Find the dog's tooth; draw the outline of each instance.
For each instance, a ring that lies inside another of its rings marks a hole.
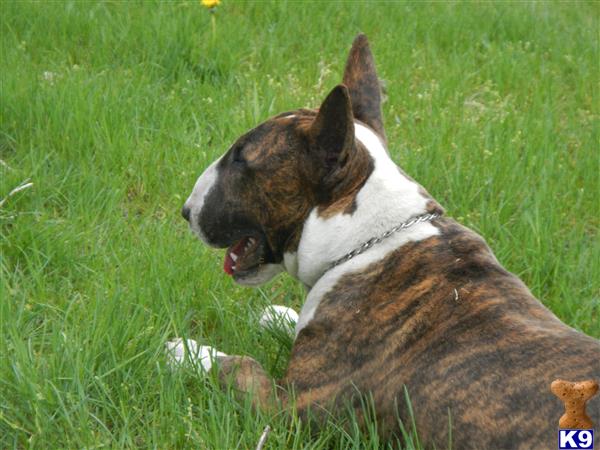
[[[237,261],[238,257],[238,255],[232,252],[230,254],[231,259],[235,262]]]
[[[231,269],[234,271],[236,270],[236,265],[234,265],[236,264],[232,265]]]
[[[256,242],[255,238],[251,238],[253,237],[249,238],[249,244],[253,244],[252,245],[256,243]]]

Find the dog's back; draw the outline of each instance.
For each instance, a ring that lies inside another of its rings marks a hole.
[[[449,219],[436,220],[440,235],[406,245],[359,273],[347,273],[321,300],[318,316],[301,331],[296,341],[286,381],[300,387],[299,408],[318,402],[326,405],[334,396],[344,402],[358,391],[372,393],[379,419],[391,430],[397,428],[397,410],[406,425],[410,422],[404,402],[403,386],[407,386],[421,438],[440,447],[448,443],[448,424],[452,423],[453,447],[462,449],[551,448],[556,444],[556,427],[563,410],[562,402],[551,393],[550,384],[556,378],[579,380],[600,377],[600,343],[564,325],[534,297],[519,279],[501,267],[485,243],[478,235]],[[595,400],[588,406],[591,417],[600,417],[600,401]]]

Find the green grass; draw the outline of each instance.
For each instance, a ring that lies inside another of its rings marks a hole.
[[[216,14],[216,35],[211,34],[210,15],[196,2],[2,2],[0,14],[0,159],[0,200],[27,178],[35,185],[8,198],[1,208],[0,353],[0,448],[254,448],[266,423],[273,428],[265,448],[378,448],[376,433],[333,422],[319,435],[282,416],[258,415],[189,370],[172,373],[165,364],[163,342],[177,335],[194,338],[228,353],[253,355],[276,377],[284,372],[290,343],[258,328],[256,313],[271,302],[300,308],[303,289],[286,275],[257,291],[237,287],[221,272],[222,253],[204,248],[189,232],[178,211],[201,171],[241,133],[273,114],[303,106],[315,107],[340,78],[353,35],[362,30],[370,37],[381,77],[387,81],[389,99],[383,110],[393,157],[446,207],[449,214],[483,234],[504,266],[521,276],[534,293],[567,324],[600,338],[600,287],[599,192],[598,3],[539,2],[461,3],[224,2]]]

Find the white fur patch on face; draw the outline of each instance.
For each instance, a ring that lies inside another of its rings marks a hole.
[[[194,339],[187,339],[177,338],[166,343],[167,361],[171,367],[176,368],[186,364],[201,368],[203,371],[208,372],[218,357],[224,357],[228,355],[218,351],[212,347],[208,346],[200,346]]]
[[[199,226],[198,218],[205,202],[206,197],[214,185],[218,175],[216,166],[222,158],[219,158],[210,165],[201,175],[196,182],[192,192],[185,203],[185,207],[190,208],[190,227],[192,230],[205,244],[210,245]]]
[[[408,242],[421,240],[438,234],[439,230],[429,223],[421,223],[398,233],[381,242],[362,254],[328,271],[329,265],[371,238],[380,235],[413,216],[426,213],[428,199],[419,192],[419,185],[402,174],[389,156],[381,141],[373,131],[363,125],[355,123],[355,136],[367,149],[374,161],[374,170],[356,197],[356,210],[351,214],[340,214],[327,218],[320,217],[316,208],[311,212],[304,225],[297,255],[297,278],[307,285],[312,287],[300,314],[296,329],[296,334],[312,320],[322,296],[334,286],[342,275],[362,270],[368,265],[384,258],[387,254]]]

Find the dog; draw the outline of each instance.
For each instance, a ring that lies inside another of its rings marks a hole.
[[[200,358],[205,368],[215,365],[219,377],[250,397],[258,408],[285,407],[290,387],[294,392],[294,406],[300,416],[319,411],[341,412],[349,404],[363,418],[357,392],[370,395],[382,437],[398,433],[398,418],[408,424],[410,420],[403,389],[409,394],[420,439],[430,446],[447,447],[451,432],[452,446],[459,449],[546,449],[556,447],[557,420],[563,413],[562,403],[550,392],[550,383],[557,378],[571,380],[600,379],[600,342],[565,325],[535,298],[519,278],[504,269],[481,237],[444,214],[444,209],[427,191],[399,168],[389,156],[381,111],[381,90],[367,38],[361,33],[353,42],[341,84],[333,88],[318,110],[299,109],[279,114],[244,134],[199,177],[181,212],[193,231],[207,246],[226,249],[224,269],[239,285],[262,285],[284,270],[304,284],[309,292],[297,320],[291,357],[284,379],[275,384],[256,361],[250,357],[230,356],[202,346]],[[596,397],[588,405],[589,416],[600,421],[600,403]]]

